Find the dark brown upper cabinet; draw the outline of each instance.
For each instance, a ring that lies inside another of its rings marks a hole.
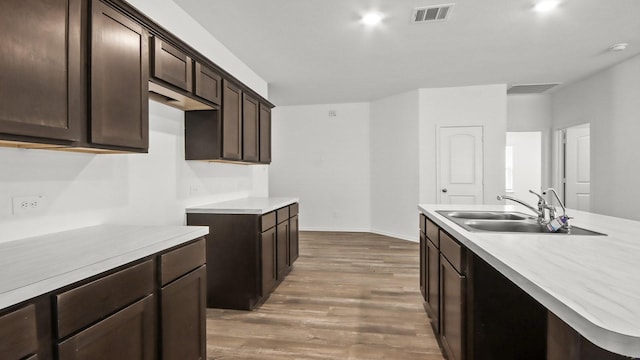
[[[195,86],[195,95],[218,105],[220,104],[222,96],[222,76],[208,67],[196,61],[195,66],[194,78]]]
[[[242,157],[243,161],[252,162],[259,162],[259,105],[258,100],[246,94],[243,94],[242,120],[243,146],[243,150]]]
[[[259,122],[259,162],[262,163],[267,164],[271,162],[271,108],[263,103],[260,103]]]
[[[82,48],[81,29],[82,7],[81,0],[2,0],[0,4],[0,83],[0,133],[5,140],[45,142],[49,139],[69,141],[76,141],[80,139],[80,122],[84,120],[83,110],[82,63]]]
[[[242,160],[242,124],[241,120],[243,99],[241,89],[224,78],[223,83],[222,127],[222,158],[228,160]]]
[[[91,98],[91,111],[90,140],[91,144],[109,148],[114,146],[146,152],[148,145],[148,82],[149,78],[148,33],[141,25],[131,20],[126,16],[98,0],[93,0],[91,16],[91,84],[90,88]]]
[[[189,56],[177,48],[155,36],[153,42],[153,59],[152,74],[153,78],[161,80],[188,92],[192,92],[192,61]]]

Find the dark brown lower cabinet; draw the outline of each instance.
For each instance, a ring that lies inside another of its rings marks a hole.
[[[267,296],[272,291],[275,286],[277,278],[276,241],[276,228],[272,227],[266,231],[261,233],[261,265],[262,273],[261,296]]]
[[[161,338],[162,360],[191,360],[206,359],[206,265],[201,267],[181,277],[165,286],[161,290],[161,311],[162,331]]]
[[[441,256],[440,263],[440,302],[441,306],[440,317],[440,338],[449,360],[461,360],[465,359],[465,332],[466,328],[465,323],[466,319],[465,312],[465,276],[459,273],[457,269],[448,261],[446,257]]]
[[[583,337],[567,324],[551,312],[548,312],[547,325],[547,360],[619,360],[630,359],[628,357],[612,353],[595,345]]]
[[[291,256],[291,238],[298,239],[297,214],[297,203],[265,214],[241,214],[187,213],[187,225],[209,226],[210,232],[206,237],[207,275],[207,307],[246,310],[253,310],[267,300],[270,294],[286,276],[290,271],[295,258]],[[290,213],[295,213],[295,233],[291,226]],[[298,249],[296,240],[296,254]]]
[[[58,345],[58,359],[63,360],[109,360],[113,359],[126,360],[151,360],[156,359],[155,322],[155,308],[153,295],[150,295],[73,336],[65,340]]]
[[[432,325],[448,360],[486,360],[534,360],[545,359],[546,343],[546,310],[543,306],[449,234],[427,219],[425,246],[420,248],[424,253],[424,276],[426,297],[425,308],[431,317]]]

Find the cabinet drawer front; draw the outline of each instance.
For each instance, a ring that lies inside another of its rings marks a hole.
[[[178,49],[164,41],[156,37],[153,42],[154,46],[153,56],[154,56],[153,76],[166,82],[176,86],[186,91],[191,92],[192,82],[192,63],[191,58]]]
[[[425,215],[421,214],[419,216],[419,228],[421,233],[425,233],[426,235],[426,219]]]
[[[117,272],[60,294],[56,296],[57,311],[58,317],[57,322],[58,338],[62,338],[102,318],[123,308],[137,300],[153,292],[154,286],[154,262],[150,260]]]
[[[440,231],[440,250],[445,258],[453,265],[456,270],[462,274],[465,274],[464,257],[464,250],[463,246],[459,244],[456,240],[452,239],[448,234],[443,231]]]
[[[277,222],[278,224],[283,222],[289,219],[289,208],[287,207],[283,207],[285,208],[278,209],[277,212]]]
[[[427,238],[433,242],[436,247],[440,247],[439,232],[440,228],[437,225],[427,218],[426,217],[425,222],[426,232]]]
[[[162,286],[176,279],[192,270],[202,266],[206,261],[206,255],[205,240],[201,239],[196,242],[182,247],[165,254],[161,255],[160,259],[161,273],[161,282]]]
[[[261,216],[261,231],[264,232],[269,229],[276,226],[276,212],[274,211]]]
[[[34,305],[29,305],[25,307],[7,314],[0,317],[0,359],[20,359],[28,355],[33,354],[37,351],[38,346],[36,324],[36,313]]]
[[[128,359],[151,360],[156,359],[155,322],[154,298],[152,294],[148,296],[62,342],[58,346],[58,360],[87,360]]]
[[[297,203],[295,203],[291,205],[290,204],[289,209],[290,217],[292,217],[296,215],[298,215],[299,211],[299,204]]]

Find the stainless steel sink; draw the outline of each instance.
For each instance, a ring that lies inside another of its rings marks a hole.
[[[436,211],[451,220],[465,229],[472,232],[488,232],[511,233],[530,233],[556,235],[594,235],[607,236],[604,234],[578,227],[572,226],[569,230],[565,229],[561,229],[556,232],[549,232],[545,226],[538,223],[535,218],[519,212],[481,211]]]
[[[473,219],[496,220],[524,220],[532,217],[522,213],[516,212],[488,211],[437,211],[440,213],[448,217],[458,218],[465,219]]]

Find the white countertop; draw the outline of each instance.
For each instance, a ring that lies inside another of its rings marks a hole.
[[[512,205],[419,205],[418,209],[427,215],[438,225],[499,271],[586,338],[595,344],[612,352],[640,358],[640,222],[568,209],[567,214],[573,217],[572,225],[603,233],[609,236],[591,236],[515,233],[469,232],[435,211],[440,210],[459,210],[516,211],[533,214],[524,207]]]
[[[299,198],[289,197],[250,197],[227,201],[214,203],[187,208],[185,212],[194,214],[198,213],[203,214],[264,214],[291,204],[298,202]]]
[[[208,234],[208,228],[199,226],[142,226],[120,225],[101,225],[7,242],[0,244],[0,310],[5,308],[55,290],[65,286],[181,244]]]

